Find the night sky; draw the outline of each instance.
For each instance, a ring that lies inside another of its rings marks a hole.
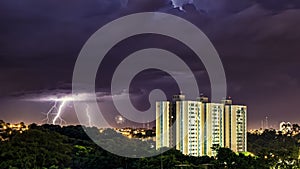
[[[0,0],[0,119],[10,122],[42,123],[46,111],[51,107],[51,103],[28,101],[27,99],[47,97],[53,95],[66,95],[72,93],[72,76],[75,63],[81,48],[92,34],[107,23],[122,16],[138,12],[155,11],[173,14],[186,19],[200,28],[209,38],[220,55],[226,74],[228,89],[227,94],[233,98],[233,102],[237,104],[244,104],[248,106],[248,128],[259,128],[262,120],[268,115],[270,127],[278,128],[279,122],[286,121],[299,123],[299,115],[300,81],[299,73],[300,65],[300,42],[300,0],[193,0],[176,0],[172,2],[167,0],[43,0]],[[110,83],[113,72],[118,64],[127,56],[133,52],[145,48],[154,47],[166,49],[177,54],[190,65],[196,76],[200,91],[210,96],[210,85],[208,75],[201,61],[197,60],[188,47],[176,40],[159,35],[138,35],[124,40],[115,46],[106,56],[97,76],[96,87],[99,104],[106,113],[107,118],[115,125],[114,117],[118,115],[111,102]],[[173,79],[166,74],[157,70],[147,70],[138,74],[132,83],[129,91],[133,103],[138,109],[143,110],[149,107],[147,100],[149,91],[156,87],[165,90],[168,98],[179,91]],[[69,105],[63,115],[68,124],[76,124],[77,120],[73,108]],[[178,73],[178,77],[189,82],[189,77]],[[127,122],[122,125],[138,125]],[[119,93],[121,97],[127,93]]]

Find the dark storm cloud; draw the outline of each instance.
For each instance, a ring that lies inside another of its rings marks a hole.
[[[6,44],[7,50],[13,53],[5,53],[18,57],[41,57],[55,54],[65,56],[67,52],[72,52],[74,49],[73,45],[79,45],[83,43],[84,38],[87,38],[93,30],[89,30],[91,26],[94,26],[94,22],[99,25],[104,24],[115,12],[121,8],[120,1],[111,1],[107,0],[95,1],[90,1],[86,2],[77,0],[73,1],[56,1],[49,0],[43,1],[29,0],[25,1],[7,0],[0,2],[1,14],[0,18],[2,22],[1,31],[2,38],[1,42]]]
[[[145,0],[129,0],[127,6],[127,10],[134,12],[140,12],[153,11],[157,11],[165,9],[169,9],[171,8],[170,4],[172,3],[168,0],[151,0],[153,1]]]
[[[191,20],[195,23],[208,35],[217,49],[220,55],[224,65],[228,82],[228,92],[233,98],[235,103],[247,104],[249,108],[249,121],[250,127],[258,127],[261,119],[265,116],[270,116],[273,124],[277,124],[286,118],[290,120],[297,116],[299,112],[291,106],[297,100],[299,100],[299,92],[300,80],[297,72],[300,63],[299,52],[299,47],[300,35],[299,31],[300,26],[299,15],[299,1],[234,1],[236,0],[221,1],[216,0],[214,1],[197,1],[203,11],[205,11],[209,19],[208,22],[202,23],[196,20]],[[289,116],[281,117],[285,113],[288,106]],[[274,105],[280,105],[279,107]]]
[[[300,31],[300,2],[296,0],[210,0],[201,0],[185,1],[193,4],[183,5],[184,11],[172,8],[172,2],[168,0],[100,0],[87,1],[81,0],[28,0],[24,1],[12,0],[2,0],[0,4],[0,77],[1,87],[0,96],[18,96],[30,93],[38,95],[42,93],[53,94],[54,91],[63,92],[71,90],[72,71],[78,54],[82,46],[91,35],[103,25],[123,15],[137,12],[156,11],[171,13],[189,20],[203,30],[212,41],[220,55],[224,65],[228,82],[228,93],[233,97],[235,102],[249,105],[249,124],[256,124],[254,117],[261,118],[269,112],[278,121],[281,113],[286,109],[271,107],[272,103],[288,100],[293,101],[298,98],[300,79],[298,75],[300,60],[299,55]],[[170,39],[159,40],[160,37],[137,37],[127,41],[127,45],[121,44],[112,51],[106,60],[108,64],[104,67],[103,76],[99,75],[97,82],[98,91],[110,91],[110,82],[114,67],[127,55],[144,47],[158,47],[170,50],[184,58],[192,55],[191,51]],[[170,77],[162,73],[153,70],[140,74],[133,83],[132,92],[136,93],[137,97],[144,101],[152,87],[160,85],[163,89],[171,86],[172,91],[178,90]],[[202,91],[210,93],[207,73],[200,73],[205,70],[202,64],[193,60],[186,59],[193,68],[194,66]],[[295,107],[284,104],[282,105],[290,108],[292,118],[298,114]],[[130,44],[135,47],[126,50]],[[179,5],[183,0],[173,0],[178,1]],[[146,81],[141,77],[147,77]]]
[[[0,95],[6,95],[17,90],[23,90],[46,89],[50,87],[60,87],[55,84],[62,81],[71,82],[72,69],[81,47],[87,39],[96,29],[116,16],[117,11],[124,5],[120,2],[124,0],[116,1],[104,0],[87,2],[78,0],[72,1],[55,1],[49,0],[43,1],[27,0],[29,1],[6,0],[0,2],[0,20],[1,24],[0,31],[0,42],[1,48],[0,52],[1,66],[0,76],[4,76],[2,83],[3,86]]]

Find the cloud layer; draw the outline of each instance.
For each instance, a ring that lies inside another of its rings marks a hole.
[[[196,25],[207,34],[215,46],[220,55],[224,65],[228,82],[228,92],[237,102],[249,105],[249,117],[251,126],[258,126],[263,118],[267,115],[274,119],[274,124],[280,121],[283,113],[289,113],[288,119],[281,120],[292,120],[298,117],[296,103],[299,98],[299,80],[298,71],[300,64],[299,52],[300,32],[300,2],[296,0],[242,0],[171,0],[99,0],[93,1],[75,0],[46,0],[42,1],[34,0],[21,1],[15,0],[2,0],[0,4],[0,90],[0,97],[4,98],[8,96],[12,98],[31,92],[36,94],[62,90],[70,91],[73,69],[77,56],[85,42],[94,32],[107,23],[121,16],[137,12],[156,11],[169,13],[185,18]],[[167,49],[179,55],[188,62],[195,71],[200,72],[197,76],[198,83],[202,86],[201,90],[209,95],[210,91],[209,80],[204,67],[200,61],[195,61],[190,50],[178,42],[165,37],[153,36],[142,36],[129,39],[117,45],[108,55],[104,67],[99,70],[99,75],[96,83],[98,92],[110,92],[110,79],[116,65],[127,55],[137,50],[147,47],[157,47]],[[134,105],[143,109],[148,107],[140,103],[147,100],[147,95],[154,85],[167,90],[168,95],[178,90],[171,77],[156,70],[149,70],[139,75],[133,83],[131,91],[144,91]],[[15,119],[18,115],[12,109],[4,106],[0,108],[1,116],[9,119]]]

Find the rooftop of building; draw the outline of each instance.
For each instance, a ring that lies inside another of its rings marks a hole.
[[[182,101],[193,101],[205,103],[217,104],[232,105],[233,105],[233,102],[232,97],[230,96],[227,97],[222,99],[222,100],[219,101],[221,102],[211,102],[208,96],[205,95],[201,93],[199,97],[198,97],[194,100],[186,99],[186,97],[184,93],[182,92],[178,93],[180,94],[173,95],[172,100],[167,100],[171,102]],[[240,104],[234,104],[236,106],[244,106],[246,105]]]

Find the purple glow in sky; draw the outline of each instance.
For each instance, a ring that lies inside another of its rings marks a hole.
[[[41,123],[46,116],[40,112],[46,112],[53,106],[53,102],[30,102],[25,99],[38,98],[45,98],[49,96],[64,96],[72,93],[72,77],[75,62],[82,47],[87,40],[94,32],[107,23],[124,15],[140,12],[164,12],[184,18],[193,23],[203,31],[212,42],[219,54],[224,67],[228,84],[228,93],[236,104],[244,104],[248,106],[248,128],[259,128],[261,121],[268,115],[270,126],[277,127],[281,121],[287,121],[299,123],[298,101],[300,96],[300,79],[299,75],[300,59],[299,55],[300,33],[300,1],[272,0],[263,0],[259,1],[247,0],[230,0],[226,1],[218,0],[176,0],[102,0],[92,1],[78,0],[71,3],[65,0],[58,1],[48,0],[39,1],[31,0],[22,1],[16,0],[1,0],[0,8],[0,118],[8,122],[16,122],[20,121]],[[171,51],[179,56],[190,65],[192,70],[197,77],[197,82],[200,86],[199,91],[209,96],[211,92],[209,79],[204,65],[196,59],[195,54],[183,44],[171,38],[157,35],[142,35],[126,39],[115,46],[105,57],[103,64],[95,82],[99,107],[103,109],[112,125],[116,125],[115,117],[119,115],[112,103],[112,95],[110,91],[111,78],[116,67],[125,57],[138,50],[146,48],[159,48]],[[164,72],[149,70],[139,73],[130,85],[130,90],[118,93],[120,99],[126,98],[130,92],[131,101],[137,109],[144,110],[149,107],[148,95],[155,85],[165,91],[168,99],[179,90],[173,78]],[[78,124],[77,118],[73,108],[66,106],[62,117],[70,124]],[[178,73],[177,77],[187,82],[192,78],[183,73]],[[138,125],[126,120],[126,124]],[[87,117],[86,124],[90,122]],[[87,109],[92,113],[92,109]],[[82,110],[85,115],[86,110]]]

